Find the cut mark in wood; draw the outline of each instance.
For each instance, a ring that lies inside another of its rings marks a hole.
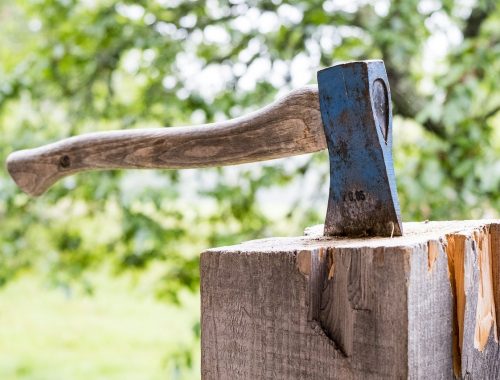
[[[306,250],[303,250],[298,252],[297,257],[297,265],[300,272],[301,273],[306,276],[309,276],[311,272],[311,252]]]
[[[345,356],[351,356],[353,352],[354,325],[356,317],[356,312],[371,311],[371,303],[373,299],[371,283],[373,257],[361,249],[357,250],[339,249],[320,249],[312,251],[310,284],[311,292],[311,309],[309,313],[310,319],[318,322],[324,332],[335,344]]]
[[[351,356],[353,351],[354,317],[354,312],[350,303],[348,291],[349,281],[349,271],[351,263],[351,258],[350,254],[338,249],[329,250],[324,261],[322,288],[320,291],[320,298],[319,323],[326,335],[335,342],[345,356]],[[333,276],[335,269],[337,270],[337,274]]]
[[[437,259],[439,252],[439,247],[438,242],[434,240],[430,240],[428,243],[428,272],[432,272],[433,266]]]
[[[465,304],[464,271],[464,256],[465,252],[466,236],[455,234],[448,234],[447,239],[446,252],[448,260],[448,267],[450,279],[450,283],[455,303],[454,311],[453,334],[453,368],[455,376],[459,379],[461,372],[461,357],[464,329]]]
[[[500,224],[491,224],[489,230],[489,237],[491,258],[492,264],[493,286],[493,292],[495,307],[495,314],[496,316],[500,315]],[[497,338],[500,334],[500,328],[497,320]]]
[[[478,258],[479,276],[478,298],[476,312],[476,318],[474,340],[474,347],[481,352],[482,352],[487,344],[491,330],[494,326],[494,337],[498,343],[493,285],[492,260],[492,255],[490,249],[489,232],[484,229],[480,231],[475,231],[473,236],[476,246]]]
[[[478,257],[479,279],[474,336],[474,346],[478,351],[482,352],[486,346],[492,328],[494,328],[494,337],[498,340],[494,291],[493,262],[490,234],[487,230],[483,229],[475,232],[472,237]],[[465,289],[465,257],[466,245],[471,243],[465,235],[455,234],[448,234],[446,250],[448,261],[448,266],[451,286],[455,302],[453,333],[453,357],[454,373],[457,378],[461,376],[461,358],[463,346],[464,326],[466,298]]]
[[[331,280],[333,278],[335,270],[335,261],[332,260],[328,273],[328,280]]]

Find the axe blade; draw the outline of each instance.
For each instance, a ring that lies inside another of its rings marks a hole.
[[[321,114],[328,148],[330,164],[330,184],[328,205],[324,230],[324,235],[359,236],[402,236],[402,226],[392,158],[392,110],[389,83],[383,61],[360,61],[335,65],[318,72],[319,97]]]

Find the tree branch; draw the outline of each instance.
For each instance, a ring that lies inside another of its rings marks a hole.
[[[484,115],[483,119],[486,120],[493,116],[497,113],[500,112],[500,104],[498,105],[489,111]]]
[[[490,13],[494,11],[497,4],[497,0],[490,0],[483,5],[479,5],[473,9],[470,15],[467,20],[463,30],[464,39],[473,38],[479,34],[482,23],[486,20]]]
[[[415,118],[424,107],[426,100],[418,95],[414,86],[407,77],[407,73],[405,68],[396,67],[392,62],[390,48],[387,44],[380,47],[386,63],[388,75],[390,79],[393,96],[393,102],[395,107],[395,111],[404,117],[411,118]],[[474,8],[466,22],[463,31],[464,39],[468,39],[475,38],[479,34],[482,23],[486,20],[490,13],[494,11],[497,4],[497,0],[490,0],[485,4],[481,4]],[[433,121],[430,117],[421,124],[425,129],[444,139],[447,136],[444,128],[440,123]],[[498,109],[494,109],[486,115],[486,119],[499,111]],[[389,20],[392,16],[391,11],[386,19]]]
[[[416,90],[410,80],[405,77],[406,73],[394,67],[391,60],[386,60],[386,68],[391,87],[392,98],[395,108],[395,112],[406,118],[415,119],[418,114],[425,106],[425,99],[417,95]],[[421,124],[425,129],[441,138],[446,138],[446,134],[442,125],[433,121],[432,119],[428,118]]]

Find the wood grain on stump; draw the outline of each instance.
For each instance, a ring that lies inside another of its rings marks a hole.
[[[202,378],[207,379],[444,379],[452,378],[500,379],[500,355],[496,317],[500,304],[500,221],[456,221],[449,222],[404,223],[404,237],[356,239],[321,237],[322,226],[311,227],[303,237],[263,239],[206,251],[201,256],[202,326]]]

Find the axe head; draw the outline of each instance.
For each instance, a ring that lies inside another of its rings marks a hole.
[[[361,61],[339,64],[318,72],[318,83],[321,114],[327,142],[330,164],[330,183],[328,207],[325,222],[324,235],[359,236],[402,236],[402,226],[392,158],[392,110],[389,83],[383,61]]]

